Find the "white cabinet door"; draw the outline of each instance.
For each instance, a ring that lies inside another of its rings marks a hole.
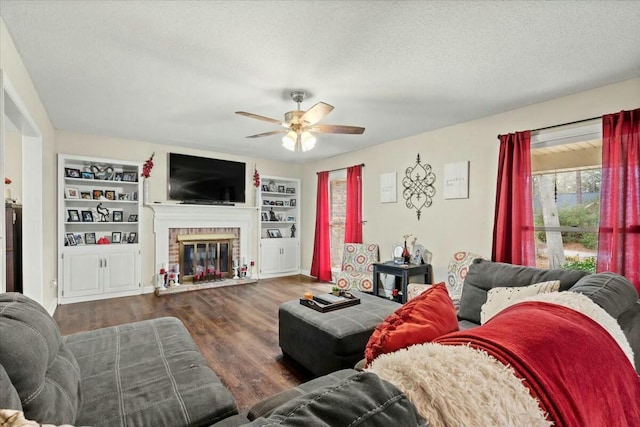
[[[290,272],[299,270],[299,241],[295,240],[283,240],[282,248],[281,263],[281,272]]]
[[[269,274],[275,274],[281,272],[281,258],[282,249],[281,240],[271,239],[273,240],[262,239],[260,247],[260,273],[264,275]]]
[[[63,276],[64,280],[63,295],[66,298],[98,294],[102,293],[103,289],[102,282],[102,256],[98,250],[71,254],[67,252],[63,257]]]
[[[104,264],[103,268],[104,292],[114,292],[137,289],[139,286],[139,270],[137,264],[137,249],[125,250],[118,248],[118,252],[109,251],[103,255],[103,260]]]

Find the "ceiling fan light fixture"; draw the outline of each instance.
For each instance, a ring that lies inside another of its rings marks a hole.
[[[289,131],[282,139],[282,146],[286,149],[291,151],[295,151],[296,147],[297,134],[293,131]]]
[[[310,150],[314,148],[316,143],[316,138],[311,133],[307,131],[303,131],[301,135],[301,139],[302,151],[305,152]]]

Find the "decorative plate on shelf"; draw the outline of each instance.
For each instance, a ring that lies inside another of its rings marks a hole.
[[[268,184],[268,188],[270,192],[277,192],[277,188],[278,190],[276,183],[274,181],[270,181]]]

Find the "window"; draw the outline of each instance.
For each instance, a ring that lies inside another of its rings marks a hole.
[[[533,136],[531,145],[534,223],[536,251],[536,265],[541,268],[554,268],[567,267],[594,270],[597,253],[598,231],[600,207],[600,197],[602,146],[600,130],[600,120],[596,125],[584,126],[547,135],[545,140],[536,142]],[[567,137],[568,133],[573,133],[573,137]]]
[[[332,269],[339,271],[341,270],[344,243],[346,212],[346,191],[347,187],[346,180],[346,169],[329,173],[329,192],[330,204],[329,221],[330,219],[331,265]]]

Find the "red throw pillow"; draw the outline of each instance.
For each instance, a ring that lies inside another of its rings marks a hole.
[[[429,342],[442,335],[459,330],[456,312],[452,301],[448,294],[445,284],[443,282],[434,285],[424,292],[411,300],[397,310],[375,329],[366,346],[365,355],[367,367],[376,357],[382,354],[393,352],[412,345]]]

